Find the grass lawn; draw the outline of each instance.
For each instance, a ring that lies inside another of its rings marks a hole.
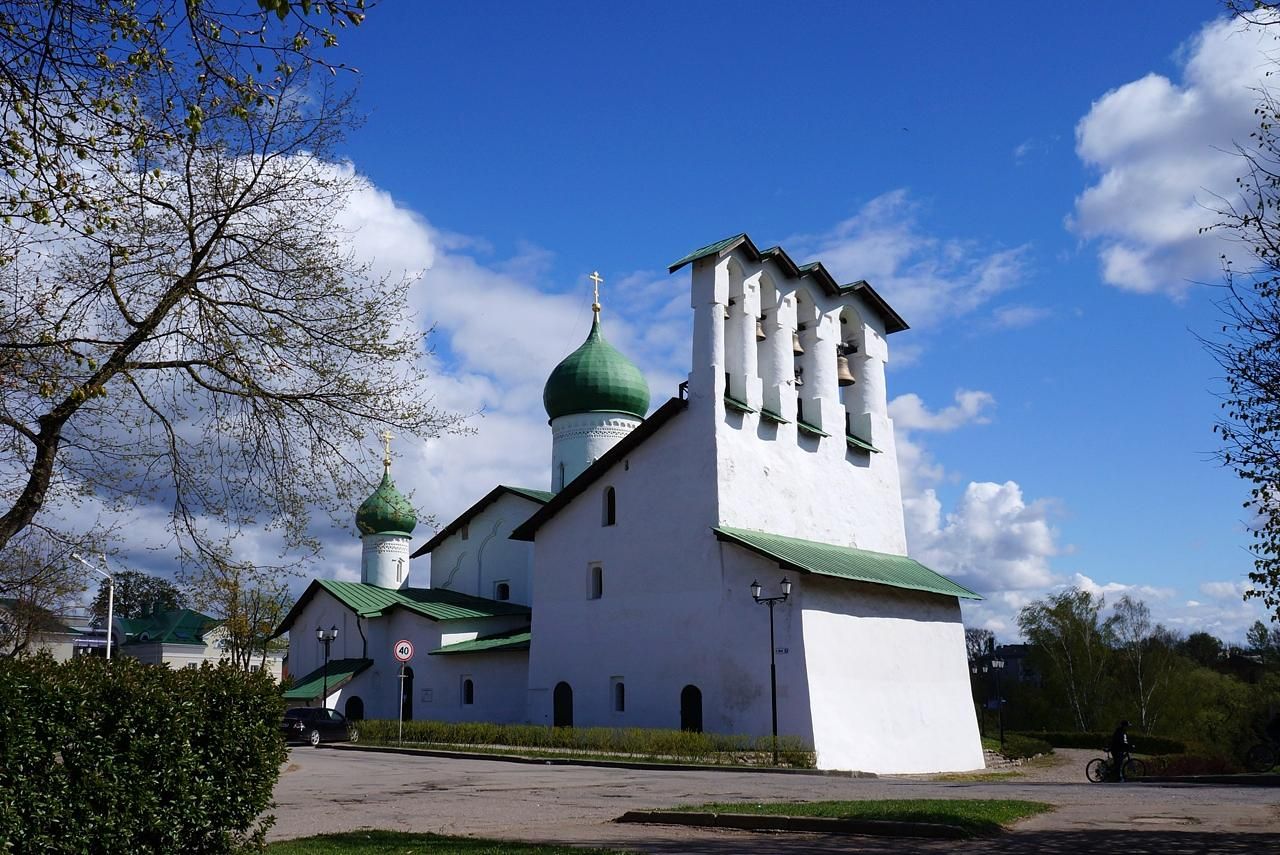
[[[898,799],[882,800],[757,803],[714,803],[678,809],[686,811],[816,817],[936,823],[957,826],[975,835],[996,833],[1017,820],[1051,810],[1054,806],[1048,803],[1018,800],[962,799]]]
[[[509,855],[613,855],[620,855],[619,850],[587,849],[559,846],[544,846],[474,838],[371,830],[336,834],[322,835],[270,844],[266,848],[267,855]]]

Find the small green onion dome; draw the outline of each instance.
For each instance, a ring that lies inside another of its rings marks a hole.
[[[413,531],[417,521],[414,509],[405,497],[399,492],[386,471],[376,490],[360,506],[356,514],[356,524],[361,534],[381,534],[392,533],[408,535]]]
[[[617,412],[643,419],[647,413],[650,399],[649,388],[640,370],[618,350],[603,339],[598,314],[594,319],[590,333],[583,344],[558,364],[549,377],[544,388],[543,399],[545,410],[552,420],[564,415],[594,412]]]

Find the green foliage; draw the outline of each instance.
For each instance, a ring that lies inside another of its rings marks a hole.
[[[1021,734],[1015,734],[1006,732],[1004,746],[998,749],[1003,756],[1010,759],[1024,759],[1040,755],[1053,753],[1053,745],[1049,742],[1039,738]]]
[[[716,734],[677,730],[636,728],[578,728],[474,722],[405,721],[403,725],[405,744],[425,744],[443,747],[478,746],[511,748],[515,754],[523,749],[597,755],[623,755],[619,759],[716,764],[758,764],[771,761],[772,738]],[[779,765],[811,768],[817,763],[813,750],[797,737],[779,736]],[[361,742],[371,744],[397,744],[399,723],[393,720],[367,720],[361,723]]]
[[[181,591],[169,581],[138,571],[122,570],[113,574],[115,585],[113,609],[115,618],[136,618],[157,609],[163,611],[187,608],[187,602]],[[105,627],[107,616],[110,587],[106,580],[102,580],[91,608],[95,625]]]
[[[259,842],[271,820],[262,818],[286,754],[277,728],[284,708],[277,687],[264,674],[245,674],[226,667],[173,670],[126,658],[109,661],[89,656],[63,663],[43,657],[0,661],[0,697],[4,697],[4,713],[0,718],[0,851],[80,854],[101,851],[108,840],[112,851],[135,853],[227,853]]]
[[[1080,748],[1102,750],[1110,741],[1111,733],[1099,731],[1091,732],[1065,731],[1032,731],[1006,735],[1006,744],[1013,737],[1038,741],[1057,748]],[[1137,753],[1154,755],[1181,754],[1187,750],[1186,744],[1178,740],[1151,735],[1131,733],[1130,739],[1136,745]]]
[[[1224,644],[1221,640],[1207,632],[1200,631],[1191,634],[1179,644],[1177,649],[1180,654],[1205,667],[1210,667],[1222,659],[1226,651]]]
[[[265,848],[268,855],[410,855],[514,855],[623,855],[620,850],[588,849],[565,846],[528,844],[468,837],[458,837],[389,831],[367,830],[345,833],[321,835],[296,840],[273,843]]]
[[[1100,723],[1105,692],[1104,685],[1113,654],[1115,618],[1103,618],[1104,599],[1077,588],[1071,588],[1032,603],[1018,612],[1018,624],[1026,638],[1035,648],[1034,660],[1053,688],[1061,693],[1063,702],[1077,728],[1083,731],[1092,729]]]
[[[682,808],[678,810],[775,816],[815,817],[942,824],[959,827],[973,835],[997,833],[1017,820],[1052,810],[1054,805],[1036,801],[977,799],[885,799],[879,800],[753,803],[714,803]]]

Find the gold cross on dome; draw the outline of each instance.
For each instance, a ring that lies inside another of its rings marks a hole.
[[[394,436],[389,430],[386,430],[378,436],[384,441],[384,467],[389,468],[391,461],[390,444]]]
[[[594,284],[593,304],[592,305],[593,311],[598,314],[601,308],[599,297],[599,286],[605,280],[598,273],[598,271],[594,271],[588,278],[592,280]]]

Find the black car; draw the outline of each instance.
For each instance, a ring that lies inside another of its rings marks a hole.
[[[317,746],[323,741],[358,741],[358,731],[353,722],[348,721],[342,714],[336,711],[322,708],[303,708],[290,708],[285,713],[281,726],[281,732],[287,742],[307,742],[313,746]]]

